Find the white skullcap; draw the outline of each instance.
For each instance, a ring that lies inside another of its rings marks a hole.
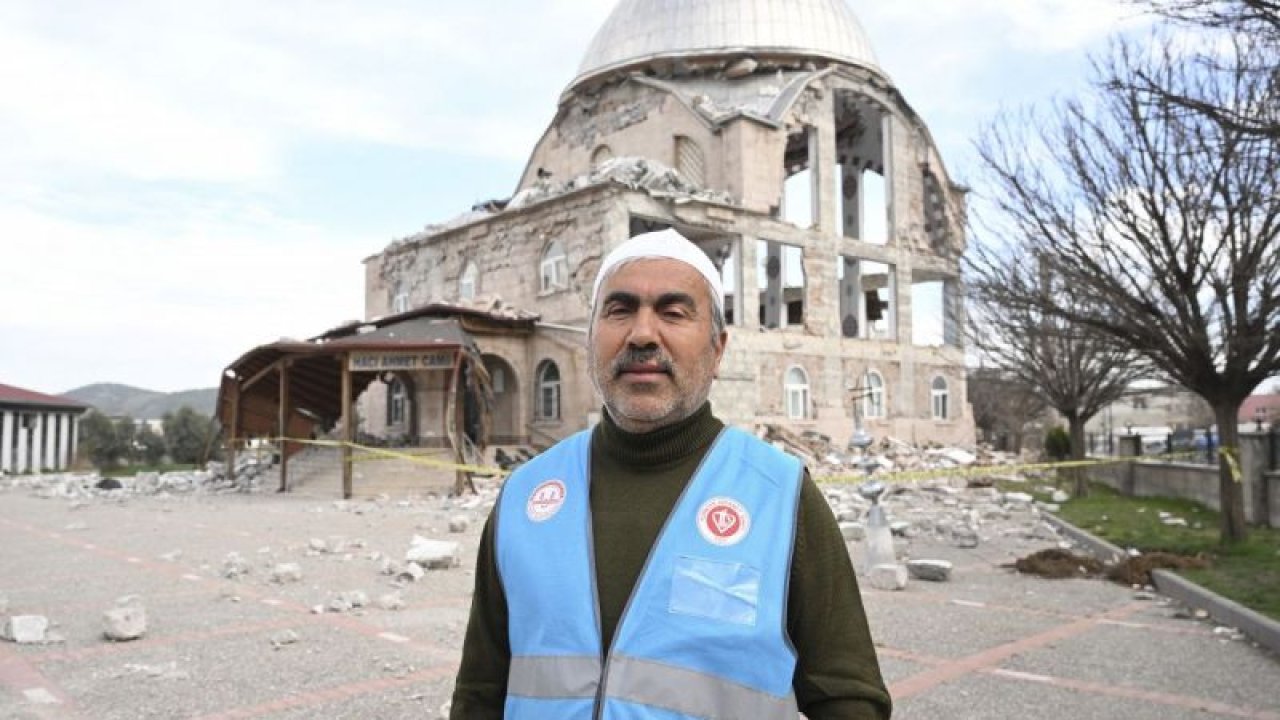
[[[596,307],[604,280],[622,263],[637,259],[673,259],[691,266],[705,278],[710,288],[711,300],[718,313],[723,315],[723,289],[720,274],[708,256],[694,244],[673,228],[634,236],[617,247],[606,256],[596,276],[592,298],[592,309]]]

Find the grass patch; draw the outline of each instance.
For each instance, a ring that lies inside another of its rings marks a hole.
[[[137,465],[117,467],[100,472],[103,477],[130,477],[140,473],[151,473],[185,472],[198,469],[199,465],[185,464],[161,464],[157,465]]]
[[[1179,574],[1202,586],[1280,622],[1280,529],[1251,527],[1247,542],[1228,546],[1220,544],[1220,518],[1218,512],[1194,502],[1170,498],[1132,498],[1123,496],[1108,487],[1094,484],[1088,497],[1071,500],[1061,506],[1060,517],[1122,548],[1137,548],[1145,553],[1162,552],[1190,556],[1201,556],[1209,560],[1208,568],[1178,570]],[[1162,522],[1161,512],[1187,520],[1188,526],[1167,525]]]

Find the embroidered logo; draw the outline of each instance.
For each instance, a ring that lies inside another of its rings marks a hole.
[[[567,492],[564,483],[558,479],[554,479],[543,482],[532,491],[527,502],[526,512],[529,519],[534,522],[543,522],[556,515],[565,502]]]
[[[740,542],[750,530],[750,516],[742,504],[730,498],[718,497],[709,500],[699,508],[697,519],[698,529],[703,538],[714,545],[727,546]]]

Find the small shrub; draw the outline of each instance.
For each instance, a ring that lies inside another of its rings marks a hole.
[[[1070,436],[1067,430],[1059,425],[1050,429],[1047,433],[1044,440],[1044,449],[1047,456],[1055,461],[1062,461],[1071,456],[1071,443]]]

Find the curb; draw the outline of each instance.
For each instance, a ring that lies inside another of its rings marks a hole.
[[[1272,619],[1198,585],[1170,571],[1157,569],[1152,571],[1153,583],[1158,593],[1177,601],[1190,608],[1205,610],[1214,621],[1241,631],[1253,641],[1280,656],[1280,622]],[[1074,542],[1095,557],[1105,562],[1118,562],[1128,556],[1126,551],[1050,513],[1041,513],[1043,517]]]

